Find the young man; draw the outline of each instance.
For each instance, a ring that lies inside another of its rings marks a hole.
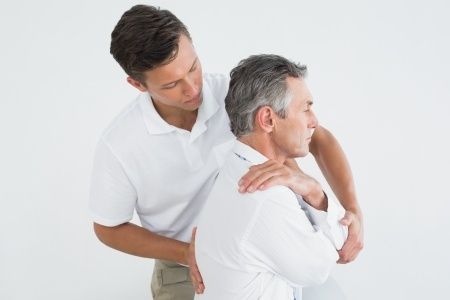
[[[312,97],[303,78],[306,74],[306,66],[296,64],[278,55],[254,55],[242,61],[232,70],[229,90],[224,103],[230,119],[230,127],[237,139],[222,167],[202,211],[198,224],[196,240],[196,257],[206,288],[202,295],[197,295],[196,299],[230,300],[273,299],[282,300],[301,299],[301,287],[323,283],[338,259],[337,249],[341,249],[346,237],[346,228],[338,222],[344,216],[344,211],[332,198],[328,199],[318,182],[298,169],[303,180],[293,181],[287,186],[277,186],[261,189],[252,193],[240,194],[236,188],[240,179],[252,166],[271,161],[274,168],[283,168],[288,160],[308,155],[311,138],[318,123],[312,108]],[[294,159],[288,163],[296,164]]]
[[[95,233],[102,242],[115,249],[134,255],[156,259],[152,282],[152,292],[155,300],[168,295],[177,299],[191,299],[194,292],[192,282],[199,293],[204,288],[200,274],[196,265],[191,234],[220,167],[234,140],[224,106],[224,101],[228,88],[228,80],[225,76],[204,74],[187,29],[171,12],[150,6],[138,5],[125,12],[112,32],[111,53],[128,75],[127,81],[142,93],[114,120],[101,136],[95,155],[91,185],[90,206],[93,217]],[[353,261],[362,246],[362,216],[356,199],[351,172],[343,152],[335,138],[325,129],[318,126],[311,142],[311,150],[333,190],[347,211],[344,222],[349,226],[349,237],[341,252],[341,262]],[[263,164],[254,168],[242,179],[241,192],[254,190],[262,184],[267,185],[279,184],[286,185],[290,182],[301,179],[293,169],[288,175]],[[135,210],[140,218],[141,226],[129,223]]]

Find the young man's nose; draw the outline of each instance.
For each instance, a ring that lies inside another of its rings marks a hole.
[[[184,89],[184,95],[188,96],[189,97],[193,97],[197,95],[199,91],[199,85],[195,83],[196,82],[192,79],[188,79],[190,78],[186,79],[186,83]]]

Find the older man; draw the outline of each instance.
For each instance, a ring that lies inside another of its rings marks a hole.
[[[198,226],[196,244],[196,257],[206,288],[203,295],[196,295],[197,299],[292,299],[301,297],[301,287],[319,284],[325,281],[339,257],[337,252],[342,246],[346,238],[346,227],[340,224],[339,220],[344,214],[344,209],[326,195],[317,181],[304,173],[297,167],[294,158],[306,156],[309,152],[309,142],[318,123],[312,108],[313,101],[304,79],[306,68],[277,55],[256,55],[244,60],[232,70],[229,90],[225,102],[230,121],[231,129],[237,140],[231,152],[226,158],[203,210]],[[277,169],[282,172],[296,172],[297,179],[286,186],[276,185],[268,188],[263,186],[251,193],[240,193],[237,189],[241,177],[250,169],[265,162],[269,169]]]

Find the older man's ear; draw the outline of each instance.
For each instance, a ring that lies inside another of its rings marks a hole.
[[[260,130],[266,133],[270,133],[273,131],[275,124],[275,113],[271,107],[267,106],[262,106],[264,107],[259,108],[255,115],[255,124],[256,130]]]

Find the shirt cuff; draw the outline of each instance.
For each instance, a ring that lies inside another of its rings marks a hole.
[[[328,207],[326,212],[317,209],[308,204],[301,196],[297,195],[298,200],[303,209],[304,207],[308,213],[308,216],[311,222],[316,229],[320,229],[325,235],[333,244],[337,250],[340,250],[347,238],[348,232],[347,226],[340,224],[339,221],[344,217],[345,213],[344,209],[335,199],[331,198],[331,200],[325,193],[328,203]]]

